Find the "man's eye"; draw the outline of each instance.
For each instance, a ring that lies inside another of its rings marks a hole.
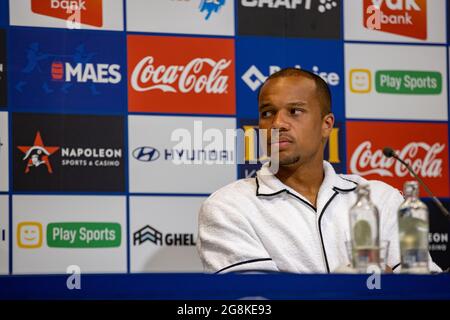
[[[270,111],[262,111],[261,113],[261,117],[265,118],[271,116],[272,114],[272,112]]]
[[[303,109],[298,108],[294,108],[292,109],[291,110],[291,114],[296,115],[301,115],[299,114],[303,113]]]

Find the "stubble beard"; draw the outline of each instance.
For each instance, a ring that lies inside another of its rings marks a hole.
[[[300,161],[300,156],[298,155],[292,155],[294,156],[289,156],[284,158],[280,158],[279,161],[279,165],[282,166],[288,166],[296,164]]]

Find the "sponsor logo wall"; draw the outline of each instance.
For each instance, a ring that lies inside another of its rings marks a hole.
[[[238,0],[238,35],[257,35],[266,36],[289,37],[323,38],[336,39],[340,38],[340,30],[341,18],[340,11],[341,1],[335,0],[318,1],[304,0],[289,0],[285,1],[273,0]]]
[[[234,43],[231,39],[215,39],[164,37],[135,35],[129,35],[128,40],[129,111],[140,112],[224,114],[235,115]]]
[[[347,166],[350,172],[360,175],[368,179],[382,180],[401,190],[404,182],[411,179],[410,175],[405,168],[393,159],[386,159],[383,155],[383,149],[387,141],[400,157],[409,163],[415,171],[438,196],[449,198],[449,180],[448,171],[449,167],[448,156],[448,125],[443,123],[437,124],[401,122],[347,122],[347,149],[349,153]],[[421,188],[421,194],[425,195],[425,191]],[[390,134],[395,131],[395,135]]]
[[[13,161],[12,165],[14,181],[13,186],[14,191],[72,191],[123,192],[125,187],[124,117],[114,116],[86,116],[33,114],[13,113]]]
[[[344,0],[345,30],[345,40],[375,41],[423,43],[446,43],[446,0],[401,0],[397,1],[385,0],[366,0],[360,1]],[[373,10],[378,7],[380,11]],[[379,23],[376,29],[374,27]]]
[[[238,58],[237,63],[237,114],[238,118],[258,119],[257,102],[257,95],[262,84],[268,76],[284,67],[294,66],[310,70],[324,78],[331,88],[333,96],[333,108],[338,119],[344,119],[343,108],[343,85],[344,73],[343,68],[342,43],[337,41],[327,41],[288,39],[246,37],[237,39],[236,44]]]
[[[383,146],[390,146],[406,159],[448,207],[450,197],[449,176],[448,79],[449,75],[447,17],[450,6],[443,0],[68,0],[0,0],[0,274],[44,274],[64,273],[69,265],[79,265],[84,273],[199,272],[202,267],[196,251],[198,209],[209,194],[238,178],[253,177],[259,168],[257,139],[248,139],[243,143],[226,136],[229,129],[253,130],[258,124],[257,98],[261,86],[268,76],[284,67],[291,66],[310,70],[323,78],[330,86],[336,123],[325,150],[325,157],[339,172],[359,174],[368,179],[382,180],[400,189],[411,176],[400,166],[382,155]],[[430,209],[430,247],[433,258],[444,269],[450,267],[448,241],[450,227],[430,201],[425,199]],[[242,157],[246,163],[235,163]]]
[[[346,62],[346,114],[348,118],[385,119],[448,120],[446,51],[445,47],[429,47],[421,46],[411,51],[411,46],[391,45],[374,45],[346,44],[345,48]],[[385,60],[378,59],[380,55],[388,58]]]
[[[11,51],[15,58],[11,63],[11,67],[14,71],[11,76],[12,88],[12,105],[15,110],[27,111],[44,110],[52,112],[116,113],[123,112],[125,97],[125,86],[126,80],[124,50],[111,50],[111,48],[123,48],[125,44],[123,35],[115,33],[100,33],[46,29],[34,28],[36,29],[11,29]]]
[[[126,272],[126,202],[125,197],[39,196],[13,196],[13,262],[13,273],[18,274],[43,273],[65,273],[68,265],[77,265],[85,272]]]
[[[212,1],[208,0],[154,0],[150,1],[144,0],[127,1],[127,30],[131,31],[165,33],[194,34],[225,35],[230,36],[234,35],[234,0],[216,0]]]
[[[159,116],[129,116],[128,122],[129,130],[129,155],[130,193],[187,193],[208,194],[229,183],[236,180],[236,166],[234,162],[235,149],[233,144],[227,145],[225,138],[227,129],[234,129],[236,125],[235,120],[231,118],[182,117]],[[222,136],[223,140],[216,143],[208,142],[211,133],[218,133]]]
[[[83,29],[108,30],[123,30],[123,1],[119,0],[14,0],[10,2],[10,24],[17,26],[49,27],[54,28]]]
[[[132,272],[202,272],[202,266],[196,250],[197,226],[197,213],[206,197],[144,197],[140,196],[130,198],[130,226],[131,268]]]

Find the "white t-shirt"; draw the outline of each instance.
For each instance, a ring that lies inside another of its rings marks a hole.
[[[377,206],[380,216],[380,240],[390,240],[387,264],[392,267],[397,267],[400,262],[397,217],[397,209],[404,199],[399,191],[385,183],[374,180],[369,181],[357,175],[336,174],[331,164],[324,161],[324,179],[318,194],[316,208],[303,196],[283,183],[269,171],[268,163],[258,171],[256,177],[238,180],[213,193],[203,204],[199,213],[199,229],[197,247],[206,272],[224,273],[229,272],[281,272],[304,273],[324,273],[331,272],[350,263],[344,242],[350,239],[349,209],[356,201],[355,190],[358,184],[369,184],[372,202]],[[430,268],[435,271],[440,271],[439,267],[432,262],[430,257]]]

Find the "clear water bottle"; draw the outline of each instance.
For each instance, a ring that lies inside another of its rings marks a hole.
[[[427,206],[419,198],[419,189],[418,182],[414,181],[409,181],[404,184],[404,194],[405,200],[400,206],[398,212],[399,233],[401,260],[402,272],[413,273],[428,273],[428,244],[429,222],[429,214]]]
[[[368,185],[359,185],[356,190],[357,196],[357,202],[351,207],[349,212],[350,216],[350,225],[352,248],[353,267],[360,272],[367,272],[367,269],[371,266],[375,266],[379,267],[380,250],[379,227],[379,213],[377,207],[371,202],[370,195],[370,189]]]

